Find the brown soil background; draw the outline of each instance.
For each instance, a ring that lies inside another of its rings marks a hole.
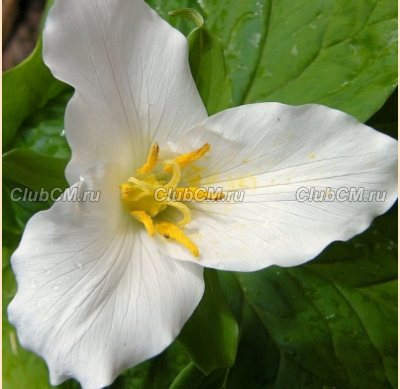
[[[32,51],[35,47],[39,32],[39,25],[45,4],[45,0],[2,0],[2,57],[3,55],[2,68],[3,72],[14,67],[23,61]]]

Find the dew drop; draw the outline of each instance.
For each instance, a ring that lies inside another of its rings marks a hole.
[[[250,44],[256,48],[259,47],[260,42],[261,38],[261,34],[259,33],[254,33],[250,39]]]
[[[82,269],[83,265],[81,264],[83,263],[77,262],[74,261],[75,266],[79,269]]]

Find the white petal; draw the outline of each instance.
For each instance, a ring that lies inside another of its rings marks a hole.
[[[57,78],[73,86],[76,92],[67,109],[65,121],[67,139],[73,151],[73,156],[66,173],[71,184],[79,179],[79,173],[99,161],[115,161],[132,172],[145,162],[151,143],[156,141],[163,145],[167,140],[177,140],[182,132],[205,119],[207,115],[189,70],[186,38],[164,21],[141,0],[93,0],[89,1],[73,0],[57,0],[50,12],[44,32],[44,60]]]
[[[373,218],[387,211],[397,198],[397,141],[362,124],[344,113],[321,106],[313,105],[293,107],[272,103],[245,106],[225,111],[210,118],[190,131],[175,147],[175,151],[186,151],[189,143],[193,149],[209,141],[212,150],[197,162],[194,169],[187,168],[187,186],[199,185],[209,188],[221,187],[225,190],[245,190],[244,201],[225,203],[221,202],[189,203],[192,210],[192,220],[184,231],[200,247],[200,265],[228,270],[249,271],[261,269],[273,264],[284,266],[298,265],[315,257],[332,241],[347,240],[367,229]],[[365,196],[374,191],[387,191],[386,201],[356,202],[335,202],[296,201],[296,191],[303,187],[320,190],[344,188],[365,188]],[[169,245],[169,254],[181,259],[191,259],[178,247]]]
[[[38,213],[28,223],[20,246],[12,257],[12,264],[18,280],[18,292],[8,309],[10,322],[16,326],[22,346],[42,356],[48,364],[52,384],[56,385],[71,377],[76,378],[85,389],[97,389],[110,384],[120,372],[159,353],[172,342],[201,299],[204,288],[201,267],[192,263],[173,260],[158,251],[151,237],[123,208],[119,199],[119,168],[106,169],[100,168],[92,169],[77,186],[80,190],[101,189],[100,202],[58,202],[49,211]]]

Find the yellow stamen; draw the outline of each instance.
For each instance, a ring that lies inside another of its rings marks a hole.
[[[155,234],[155,229],[153,221],[151,217],[143,211],[131,211],[131,215],[133,216],[144,225],[150,236],[154,236]]]
[[[134,184],[131,186],[135,185],[138,187],[145,189],[143,190],[153,191],[154,189],[154,187],[152,185],[145,182],[141,180],[139,180],[134,177],[130,177],[128,180],[128,182]]]
[[[154,143],[151,148],[148,156],[147,161],[143,166],[143,167],[137,170],[137,174],[142,175],[150,172],[155,166],[157,164],[159,151],[159,147],[157,143]]]
[[[159,148],[158,144],[154,143],[151,148],[148,155],[147,161],[137,172],[140,177],[130,177],[127,182],[120,185],[121,193],[121,198],[126,208],[134,218],[143,224],[150,236],[154,236],[156,231],[162,235],[167,239],[171,239],[185,246],[195,257],[199,257],[199,251],[197,247],[185,234],[178,226],[188,224],[191,219],[190,209],[182,201],[202,201],[206,199],[218,201],[222,199],[226,196],[221,193],[214,193],[199,187],[177,188],[181,179],[181,170],[202,157],[210,150],[210,145],[207,143],[197,150],[182,155],[176,158],[162,161],[164,172],[157,171],[153,174],[149,174],[157,165],[159,157]],[[175,224],[165,222],[157,221],[157,216],[169,206],[175,208],[182,213],[183,219]],[[171,175],[167,184],[165,179],[166,173],[172,174]],[[159,189],[162,189],[161,195],[164,197],[160,197]],[[171,192],[175,194],[170,199]],[[192,169],[197,169],[194,165]]]
[[[183,154],[178,157],[177,157],[173,160],[178,164],[180,169],[184,168],[190,164],[204,156],[204,154],[208,152],[210,149],[210,144],[207,143],[197,150],[187,153]],[[171,171],[168,166],[164,169],[168,172],[172,172],[172,168]]]
[[[168,202],[165,202],[166,205],[177,208],[183,215],[184,219],[180,221],[176,224],[181,225],[185,225],[189,223],[191,219],[191,216],[189,208],[184,204],[176,201],[169,200]]]
[[[185,235],[183,231],[173,224],[165,222],[160,222],[155,225],[156,231],[165,237],[163,238],[174,240],[181,244],[190,250],[190,251],[195,257],[199,257],[199,251],[196,245]]]
[[[181,174],[180,169],[178,163],[173,160],[165,160],[164,162],[163,160],[164,170],[168,172],[173,173],[173,175],[170,181],[165,185],[164,186],[167,190],[170,188],[175,189],[177,186],[180,180]]]

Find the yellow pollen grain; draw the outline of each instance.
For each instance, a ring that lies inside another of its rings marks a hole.
[[[160,222],[155,225],[156,231],[164,237],[164,238],[176,241],[184,246],[189,249],[189,250],[195,257],[199,257],[199,251],[196,245],[185,235],[183,231],[173,224],[165,222]]]
[[[291,180],[289,177],[285,180],[288,182],[292,181]]]
[[[153,221],[151,217],[143,211],[131,211],[131,215],[133,216],[144,225],[150,236],[154,236],[155,234],[155,229]]]
[[[157,164],[159,151],[159,147],[157,143],[154,143],[151,147],[151,148],[148,155],[147,161],[143,166],[143,167],[137,170],[137,174],[142,175],[150,172],[155,166]]]
[[[312,159],[315,159],[315,154],[312,153],[308,156]]]

